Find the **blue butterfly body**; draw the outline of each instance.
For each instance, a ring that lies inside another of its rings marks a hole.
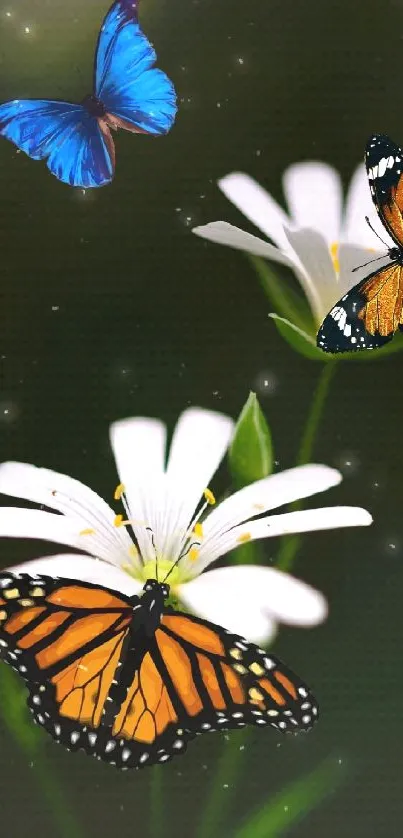
[[[134,133],[144,133],[156,136],[167,133],[173,124],[177,110],[175,90],[165,73],[153,67],[157,55],[142,32],[137,19],[137,0],[116,0],[105,17],[98,40],[95,62],[94,93],[85,97],[81,104],[48,100],[16,100],[0,105],[0,133],[35,160],[45,159],[50,170],[58,179],[73,186],[85,188],[101,186],[111,182],[114,171],[115,157],[114,144],[110,129],[123,128]]]

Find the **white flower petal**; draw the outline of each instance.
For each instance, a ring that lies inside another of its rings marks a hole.
[[[165,485],[164,472],[166,441],[166,427],[160,420],[137,417],[114,422],[110,428],[110,439],[120,479],[125,488],[126,497],[130,508],[132,525],[142,555],[145,561],[154,559],[154,550],[148,527],[155,531],[158,526],[159,511],[165,502]]]
[[[208,516],[204,522],[204,528],[205,538],[202,545],[202,551],[206,538],[219,534],[268,511],[321,492],[339,484],[342,478],[340,472],[323,465],[309,464],[289,469],[269,476],[253,483],[236,492],[219,504]]]
[[[130,481],[134,481],[136,485],[141,484],[143,480],[159,476],[164,472],[166,443],[166,426],[160,420],[149,418],[135,417],[114,422],[110,427],[110,440],[120,478],[128,493]]]
[[[240,620],[244,620],[243,634],[247,637],[254,635],[260,625],[260,620],[269,617],[285,623],[302,626],[313,626],[323,621],[328,613],[326,601],[322,594],[303,582],[277,569],[254,565],[236,565],[209,571],[180,588],[180,596],[193,609],[197,609],[207,615],[207,611],[210,607],[210,601],[216,601],[236,621],[238,612]],[[236,629],[224,623],[225,627]]]
[[[218,184],[221,190],[234,205],[284,252],[292,258],[293,256],[289,243],[284,233],[284,226],[290,226],[290,220],[283,210],[264,188],[259,185],[253,178],[243,173],[234,172],[219,180]]]
[[[338,255],[340,267],[338,294],[339,294],[337,302],[342,298],[344,294],[373,272],[383,267],[391,260],[387,253],[384,255],[353,244],[345,243],[340,245]]]
[[[338,291],[336,271],[326,241],[321,234],[311,229],[300,229],[296,231],[286,230],[286,234],[302,265],[305,273],[300,275],[299,279],[309,300],[311,307],[319,322],[332,306],[336,300]]]
[[[276,622],[271,618],[269,609],[264,611],[261,607],[262,601],[259,590],[255,590],[253,568],[238,566],[224,568],[204,573],[195,579],[176,587],[176,593],[188,608],[196,614],[254,642],[261,643],[269,641],[274,635],[276,628]],[[252,569],[252,574],[247,573]]]
[[[69,476],[44,468],[39,468],[30,464],[10,461],[0,464],[0,493],[23,499],[52,508],[64,514],[69,514],[86,522],[88,526],[95,527],[113,524],[115,513],[99,495],[84,484]]]
[[[106,538],[103,530],[87,533],[82,531],[87,529],[80,519],[43,511],[31,509],[0,507],[0,537],[25,538],[30,538],[65,544],[88,553],[96,557],[119,566],[134,560],[130,558],[130,547],[132,543],[127,534],[122,528],[115,529],[111,528],[110,537]]]
[[[234,424],[231,418],[219,413],[197,408],[189,408],[180,416],[176,426],[171,444],[167,468],[167,499],[165,511],[165,523],[162,537],[158,534],[160,551],[167,556],[175,556],[180,544],[206,488],[207,488],[227,449],[233,432]]]
[[[31,575],[41,574],[89,582],[120,592],[128,596],[132,596],[138,593],[142,588],[142,584],[114,566],[102,561],[79,554],[57,554],[52,556],[37,559],[6,568],[15,573],[27,573]]]
[[[295,262],[279,249],[265,241],[242,230],[224,221],[215,221],[202,226],[193,228],[192,232],[200,237],[213,242],[226,245],[260,257],[268,259],[293,267]]]
[[[199,555],[194,563],[188,562],[187,567],[189,573],[194,572],[200,573],[202,569],[222,556],[246,542],[253,540],[298,533],[357,526],[369,526],[372,522],[372,516],[365,510],[358,507],[328,507],[324,508],[297,511],[278,515],[267,516],[255,521],[246,521],[243,525],[235,527],[227,531],[209,538],[205,538]]]
[[[283,187],[292,218],[297,227],[310,228],[321,234],[329,245],[339,240],[341,225],[342,203],[342,187],[339,175],[333,168],[323,163],[313,161],[295,164],[289,167],[285,172],[283,178]]]
[[[360,165],[356,170],[352,178],[347,195],[345,214],[342,236],[342,240],[354,244],[359,245],[370,250],[383,251],[382,243],[370,228],[366,220],[366,215],[375,231],[385,243],[385,249],[393,246],[393,241],[381,223],[373,203],[364,165]]]

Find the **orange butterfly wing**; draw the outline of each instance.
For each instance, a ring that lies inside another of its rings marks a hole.
[[[325,352],[338,353],[380,348],[390,341],[398,328],[403,329],[403,151],[388,137],[381,135],[371,135],[366,146],[365,162],[372,199],[383,225],[393,240],[395,246],[391,247],[384,243],[390,260],[384,267],[376,267],[377,257],[374,261],[375,270],[343,295],[326,316],[318,331],[317,346]]]
[[[362,322],[367,332],[371,335],[378,334],[384,338],[392,334],[403,324],[403,270],[400,264],[392,263],[369,277],[365,280],[360,289],[361,297],[365,300],[365,304],[359,312],[358,317]]]
[[[161,664],[167,674],[165,682],[173,685],[183,711],[178,713],[180,723],[184,716],[190,733],[212,729],[236,728],[246,724],[271,725],[285,731],[309,730],[319,714],[317,703],[304,682],[290,670],[277,658],[244,639],[218,626],[193,616],[180,614],[167,608],[155,637]]]
[[[147,636],[141,617],[141,598],[127,598],[103,588],[73,581],[2,573],[0,577],[0,656],[24,677],[30,690],[29,704],[35,719],[57,740],[73,750],[80,748],[123,769],[166,761],[186,750],[187,742],[197,734],[206,731],[241,727],[247,724],[272,725],[286,731],[308,730],[317,718],[317,704],[305,684],[277,659],[242,638],[206,621],[166,608],[154,635]],[[136,608],[141,619],[135,625]]]

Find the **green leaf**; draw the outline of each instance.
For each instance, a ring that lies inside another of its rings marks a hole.
[[[275,273],[265,260],[259,257],[251,256],[249,258],[256,271],[262,287],[270,302],[279,314],[283,315],[287,319],[293,322],[301,328],[309,332],[314,332],[315,326],[312,314],[306,299],[302,293],[298,293],[287,281],[279,277]]]
[[[346,772],[346,763],[333,757],[328,757],[312,772],[290,784],[276,795],[270,794],[270,799],[262,805],[248,821],[237,831],[231,834],[232,838],[277,838],[282,835],[287,834],[291,826],[302,819],[307,813],[313,809],[344,780]]]
[[[20,681],[15,673],[8,667],[1,665],[0,674],[0,713],[10,732],[18,742],[20,746],[25,752],[30,753],[34,752],[41,738],[39,729],[34,726],[26,702],[26,690],[24,686]]]
[[[229,468],[235,484],[239,489],[270,474],[272,470],[273,460],[273,454],[270,430],[259,404],[256,394],[251,392],[242,410],[236,425],[233,439],[229,451]]]
[[[325,353],[317,348],[315,340],[311,335],[290,321],[273,313],[268,315],[274,322],[279,333],[290,346],[301,355],[311,360],[325,362],[333,362],[335,357],[328,353]]]
[[[275,313],[270,313],[269,316],[274,322],[279,333],[292,348],[299,353],[310,360],[321,361],[325,363],[337,361],[355,361],[382,360],[388,356],[403,350],[403,333],[399,332],[395,335],[392,341],[384,347],[378,350],[373,351],[369,350],[358,352],[349,352],[334,354],[324,352],[317,347],[315,338],[299,327],[285,318],[279,316]]]

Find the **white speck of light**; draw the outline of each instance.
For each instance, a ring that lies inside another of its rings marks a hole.
[[[24,29],[24,33],[26,34],[30,34],[31,32],[31,28],[29,26],[25,26]]]

